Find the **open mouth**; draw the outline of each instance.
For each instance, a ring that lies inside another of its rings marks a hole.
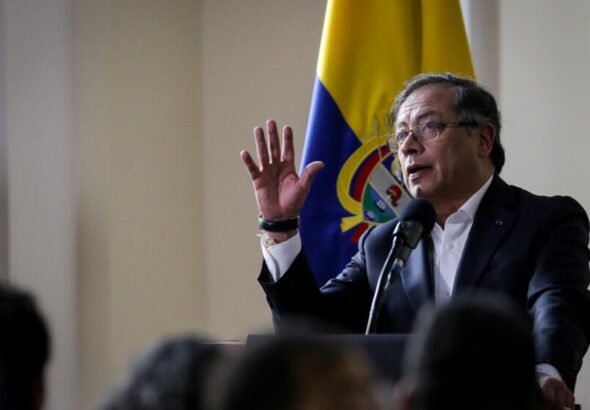
[[[430,169],[430,166],[418,164],[414,164],[407,167],[407,172],[408,176],[411,176],[420,173],[420,172],[425,170]]]

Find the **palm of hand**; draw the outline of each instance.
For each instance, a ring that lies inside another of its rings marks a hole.
[[[271,220],[282,220],[297,217],[302,207],[314,177],[325,164],[318,161],[308,164],[299,177],[295,169],[292,129],[286,125],[283,129],[283,139],[282,150],[279,139],[276,124],[273,120],[267,121],[268,143],[265,137],[264,132],[260,127],[255,128],[254,133],[258,160],[260,165],[256,164],[247,151],[242,151],[241,156],[252,180],[259,209],[264,219]]]

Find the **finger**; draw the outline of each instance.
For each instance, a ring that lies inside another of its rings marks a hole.
[[[255,127],[254,131],[256,146],[256,150],[258,159],[261,166],[261,168],[269,164],[269,159],[268,150],[264,133],[263,129],[259,127]]]
[[[566,400],[565,393],[565,391],[556,386],[554,390],[554,394],[553,407],[556,409],[563,410],[565,405],[566,407],[568,403]]]
[[[254,161],[248,151],[243,150],[240,154],[241,158],[247,169],[252,180],[256,179],[259,175],[260,171],[258,167]]]
[[[565,405],[569,407],[573,410],[575,406],[575,398],[573,393],[565,383],[564,382],[565,398]]]
[[[306,166],[302,172],[299,181],[302,187],[307,191],[308,191],[314,178],[321,169],[324,168],[324,163],[320,161],[314,161]]]
[[[566,389],[565,392],[564,402],[564,406],[568,407],[573,410],[574,410],[575,406],[575,398],[572,392],[568,389]]]
[[[550,409],[560,410],[564,410],[563,408],[565,404],[563,396],[563,390],[559,388],[553,379],[546,381],[543,387],[543,392],[547,402]]]
[[[283,161],[288,162],[294,162],[295,158],[294,159],[294,154],[293,133],[291,127],[285,126],[283,129],[283,138],[282,157]]]
[[[550,406],[553,407],[555,402],[555,393],[553,388],[547,383],[545,383],[542,387],[543,396],[548,403],[550,403]]]
[[[562,410],[567,407],[573,410],[574,402],[574,398],[572,393],[563,381],[555,379],[548,379],[545,384],[544,382],[543,389],[547,399],[550,403],[552,408]]]
[[[559,387],[555,390],[557,390],[556,395],[556,403],[562,410],[563,408],[564,407],[568,407],[572,409],[573,410],[573,406],[572,404],[573,400],[573,396],[567,387],[564,386],[560,388]]]
[[[276,163],[280,161],[280,145],[278,132],[276,124],[274,120],[267,120],[267,128],[269,136],[270,151],[271,161],[272,163]]]

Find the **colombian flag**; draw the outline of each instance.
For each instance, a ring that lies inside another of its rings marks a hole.
[[[392,102],[407,80],[417,73],[450,71],[456,74],[474,77],[474,72],[460,8],[459,0],[328,0],[307,133],[302,161],[302,169],[311,162],[321,160],[327,165],[316,177],[301,214],[301,234],[306,255],[319,285],[338,274],[356,251],[358,239],[368,227],[392,219],[411,198],[403,186],[395,155],[387,147],[387,139],[392,130],[387,121],[387,115]]]

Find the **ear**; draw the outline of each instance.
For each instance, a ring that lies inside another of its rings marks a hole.
[[[496,132],[495,127],[489,122],[485,122],[479,126],[477,133],[479,139],[478,150],[478,155],[481,157],[488,157],[491,152],[495,138]]]
[[[392,402],[394,410],[414,410],[414,398],[413,393],[414,393],[412,385],[407,379],[402,379],[394,386],[392,394]]]

